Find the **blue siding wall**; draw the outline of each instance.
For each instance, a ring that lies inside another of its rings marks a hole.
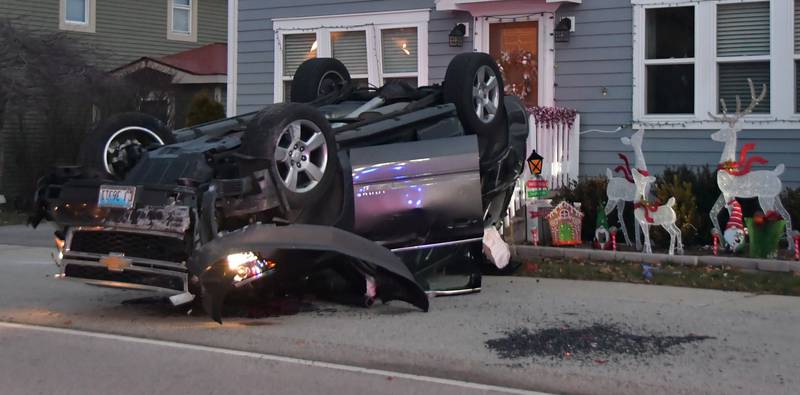
[[[597,129],[612,130],[621,124],[630,124],[632,120],[632,8],[630,0],[605,0],[601,1],[585,1],[579,5],[564,5],[557,12],[559,17],[576,16],[576,31],[572,33],[570,43],[556,43],[556,104],[577,109],[581,113],[582,130]],[[666,167],[683,164],[716,166],[719,161],[723,145],[709,139],[713,130],[647,130],[643,148],[650,170],[659,173]],[[739,134],[739,144],[757,142],[756,152],[770,161],[769,168],[784,162],[787,167],[782,179],[787,186],[800,186],[800,142],[800,131],[788,130],[745,130]],[[629,128],[618,134],[586,134],[581,138],[580,175],[604,175],[607,167],[614,168],[619,162],[617,152],[628,152],[630,148],[622,145],[618,138],[632,133]],[[608,95],[603,97],[602,90],[608,88]]]
[[[382,0],[337,1],[330,0],[239,0],[239,32],[238,113],[256,110],[273,101],[274,51],[274,34],[272,28],[272,19],[279,18],[378,12],[434,8],[434,0],[406,0],[402,1]],[[440,12],[432,11],[429,26],[429,79],[431,83],[440,81],[444,76],[447,64],[455,53],[472,48],[471,39],[466,40],[463,48],[450,48],[446,39],[455,22],[469,23],[470,17],[468,13],[460,12]]]
[[[632,120],[632,8],[630,0],[592,0],[577,4],[564,4],[557,12],[558,16],[576,16],[576,29],[569,42],[556,44],[556,104],[577,109],[581,114],[582,130],[597,129],[611,130],[622,124],[630,124]],[[434,0],[350,0],[346,1],[326,0],[240,0],[239,27],[239,87],[238,112],[256,110],[273,101],[274,40],[271,19],[277,18],[434,8]],[[650,169],[658,174],[667,166],[683,164],[716,166],[722,150],[722,144],[714,142],[709,137],[713,130],[648,130],[643,147]],[[756,152],[770,160],[770,166],[784,162],[788,167],[783,177],[787,185],[800,186],[800,147],[800,131],[776,130],[745,131],[740,133],[740,144],[758,141]],[[469,23],[471,35],[475,29],[467,12],[432,12],[429,27],[429,79],[432,84],[442,80],[448,63],[454,54],[472,49],[472,39],[468,37],[463,48],[450,48],[446,38],[455,23]],[[617,153],[630,150],[619,142],[619,137],[631,135],[631,130],[627,129],[617,134],[586,134],[581,139],[580,174],[588,176],[604,175],[606,168],[618,165]],[[603,88],[607,88],[607,95],[603,96]]]

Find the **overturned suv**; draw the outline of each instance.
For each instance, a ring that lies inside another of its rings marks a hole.
[[[429,295],[447,295],[479,291],[485,258],[482,251],[483,230],[499,226],[522,170],[527,121],[526,111],[518,98],[504,97],[501,73],[488,54],[473,53],[456,56],[449,65],[443,85],[416,87],[397,80],[376,89],[357,86],[342,63],[330,58],[309,59],[298,68],[291,86],[291,103],[269,105],[260,111],[172,132],[148,114],[122,113],[98,124],[81,147],[81,166],[59,167],[40,181],[32,224],[46,220],[56,225],[58,277],[98,285],[169,292],[175,305],[199,300],[213,319],[221,322],[223,301],[232,293],[260,299],[307,291],[368,306],[376,299],[405,301],[427,312]]]

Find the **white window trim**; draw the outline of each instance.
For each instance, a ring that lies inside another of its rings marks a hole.
[[[237,93],[238,95],[238,0],[228,0],[228,22],[227,49],[228,53],[227,58],[227,65],[228,69],[227,78],[227,100],[226,111],[228,117],[236,116],[238,112],[237,108],[238,102]]]
[[[169,40],[191,42],[197,42],[197,34],[198,28],[197,24],[198,16],[198,2],[201,0],[191,0],[191,4],[189,10],[190,14],[189,19],[189,33],[174,31],[173,28],[173,14],[175,8],[185,8],[185,6],[174,4],[174,0],[167,0],[167,39]]]
[[[60,0],[59,9],[59,29],[61,30],[90,33],[95,33],[96,19],[96,0],[86,0],[86,16],[87,22],[83,23],[83,22],[68,21],[66,18],[66,12],[67,0]]]
[[[762,2],[768,0],[710,0],[706,1],[686,0],[633,0],[633,108],[634,128],[685,129],[720,129],[724,124],[712,120],[708,113],[718,113],[718,61],[770,60],[770,94],[771,109],[769,114],[755,114],[745,117],[744,124],[746,129],[800,129],[800,115],[795,112],[795,83],[794,61],[800,57],[794,54],[794,0],[770,0],[770,55],[723,58],[716,57],[716,5],[749,2]],[[686,115],[645,115],[645,65],[655,63],[683,62],[687,60],[645,60],[645,13],[648,8],[695,6],[695,113]]]
[[[272,19],[275,37],[274,64],[274,102],[282,102],[284,94],[283,86],[285,81],[291,81],[290,77],[284,77],[282,47],[286,34],[316,33],[318,46],[317,57],[331,57],[330,33],[336,31],[367,30],[368,73],[367,78],[371,85],[382,86],[384,78],[411,77],[417,76],[419,86],[428,85],[428,22],[430,18],[430,9],[405,11],[358,14],[330,15],[311,17]],[[382,59],[381,30],[410,27],[417,28],[418,48],[418,69],[416,73],[391,73],[383,74]]]

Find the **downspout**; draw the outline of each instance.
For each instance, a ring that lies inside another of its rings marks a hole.
[[[237,115],[238,62],[238,0],[228,0],[228,11],[227,60],[227,96],[226,111],[229,118]]]

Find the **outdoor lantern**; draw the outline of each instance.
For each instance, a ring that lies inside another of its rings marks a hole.
[[[466,34],[466,26],[462,23],[458,23],[460,24],[456,24],[449,34],[449,47],[462,47],[464,42],[464,37]]]
[[[572,27],[572,23],[571,19],[567,18],[562,18],[554,29],[554,38],[555,42],[569,42],[570,38],[570,32]]]
[[[543,166],[542,164],[544,158],[540,155],[534,150],[533,150],[530,155],[527,159],[527,161],[531,174],[537,175],[541,175],[542,170]]]

